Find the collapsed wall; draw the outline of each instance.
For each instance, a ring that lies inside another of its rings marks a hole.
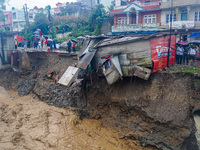
[[[62,107],[76,107],[80,108],[78,111],[81,116],[93,119],[97,119],[101,121],[103,125],[111,129],[125,139],[129,139],[140,142],[141,146],[146,147],[150,147],[153,149],[180,149],[187,150],[191,149],[195,150],[198,149],[196,144],[195,131],[193,116],[193,110],[196,109],[199,102],[199,95],[198,91],[200,90],[199,77],[190,74],[158,73],[152,75],[148,82],[138,78],[124,78],[123,81],[119,81],[114,84],[109,86],[104,78],[100,78],[93,76],[93,83],[87,80],[83,91],[80,86],[73,89],[67,88],[54,83],[54,81],[46,79],[45,75],[49,72],[56,71],[60,77],[70,65],[74,65],[76,61],[69,57],[62,57],[58,54],[48,53],[28,53],[32,70],[17,73],[10,70],[4,71],[0,71],[0,85],[9,88],[18,88],[19,92],[23,90],[22,95],[29,94],[33,94],[41,100],[51,105]]]

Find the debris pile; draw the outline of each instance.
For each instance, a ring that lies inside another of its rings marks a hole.
[[[46,93],[44,98],[41,100],[43,101],[50,105],[53,105],[59,107],[65,107],[69,106],[73,107],[77,107],[77,100],[75,96],[75,95],[69,93],[68,89],[64,87],[59,86],[54,84],[51,84],[48,89],[47,93]]]
[[[27,95],[32,91],[34,87],[36,82],[35,81],[34,79],[28,78],[27,79],[20,82],[17,87],[19,96],[23,96]]]

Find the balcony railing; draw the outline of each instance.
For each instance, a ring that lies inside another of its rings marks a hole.
[[[134,24],[120,25],[116,25],[112,26],[112,32],[132,32],[147,31],[154,31],[158,30],[158,29],[160,25],[160,23],[152,23],[144,24],[146,23],[143,23],[139,24]]]
[[[172,3],[173,7],[180,6],[196,5],[200,5],[200,0],[173,0]],[[167,8],[171,7],[171,1],[168,2],[164,1],[166,2],[161,2],[161,4],[160,8]]]
[[[142,7],[147,6],[151,6],[160,5],[161,3],[161,1],[152,2],[142,3],[138,1],[134,1],[134,3]]]

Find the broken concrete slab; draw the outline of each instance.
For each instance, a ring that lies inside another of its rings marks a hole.
[[[69,87],[76,78],[78,74],[79,68],[74,67],[70,66],[68,68],[58,82],[58,83],[66,86]]]

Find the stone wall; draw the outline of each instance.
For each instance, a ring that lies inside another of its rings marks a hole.
[[[105,21],[104,20],[101,30],[101,34],[105,34],[105,35],[109,33],[110,32],[112,32],[112,27],[114,24],[114,19],[109,19]]]

